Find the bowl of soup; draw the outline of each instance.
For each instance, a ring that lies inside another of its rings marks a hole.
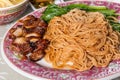
[[[4,24],[8,23],[12,21],[18,17],[24,12],[27,7],[28,3],[28,0],[0,0],[0,25],[3,24]]]

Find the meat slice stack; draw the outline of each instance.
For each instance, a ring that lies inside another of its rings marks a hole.
[[[21,20],[20,19],[20,23],[22,23],[22,25],[18,25],[16,28],[12,28],[10,31],[10,33],[9,38],[12,39],[12,42],[10,46],[10,49],[16,53],[23,55],[21,56],[27,57],[27,59],[29,59],[33,61],[37,61],[40,60],[43,56],[44,58],[45,52],[46,51],[44,51],[47,47],[49,43],[49,41],[45,39],[43,39],[44,34],[47,28],[47,24],[43,21],[38,18],[36,18],[32,15],[28,15],[27,17]]]

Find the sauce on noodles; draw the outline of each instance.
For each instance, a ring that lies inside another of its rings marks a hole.
[[[55,17],[49,22],[47,30],[45,34],[44,39],[48,39],[50,42],[50,44],[46,50],[46,54],[45,57],[46,61],[52,63],[53,67],[56,68],[60,69],[65,68],[77,70],[81,71],[88,70],[95,66],[96,67],[105,67],[113,60],[120,59],[120,52],[119,47],[120,43],[119,38],[120,34],[118,32],[114,31],[113,31],[111,26],[105,18],[104,15],[98,12],[86,12],[82,10],[76,9],[74,9],[72,10],[66,14],[65,14],[60,17]]]

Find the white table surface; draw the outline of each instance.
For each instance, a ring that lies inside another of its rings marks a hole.
[[[3,59],[0,53],[0,80],[32,80],[30,79],[25,77],[19,74],[9,67]],[[16,20],[31,12],[33,11],[31,7],[29,5],[27,9],[23,14],[24,15],[22,15],[18,18],[12,22],[8,24],[4,25],[0,25],[0,44],[2,40],[4,35],[9,28],[14,24]],[[116,80],[120,80],[120,78],[115,78],[117,79],[113,79]],[[119,2],[120,0],[113,0]],[[0,45],[1,47],[1,43]],[[40,79],[39,78],[39,80],[40,80]]]
[[[24,77],[13,70],[6,64],[1,55],[0,53],[0,80],[32,80],[27,78],[25,77]],[[14,24],[16,20],[29,13],[33,11],[29,5],[27,9],[19,18],[18,18],[12,22],[8,24],[4,25],[0,25],[0,44],[2,40],[4,35],[9,28]],[[0,45],[1,47],[1,43]]]

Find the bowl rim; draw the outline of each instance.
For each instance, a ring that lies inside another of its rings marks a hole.
[[[21,5],[22,4],[23,4],[29,0],[23,0],[23,1],[15,5],[8,7],[0,8],[0,10],[6,10],[17,7]]]

